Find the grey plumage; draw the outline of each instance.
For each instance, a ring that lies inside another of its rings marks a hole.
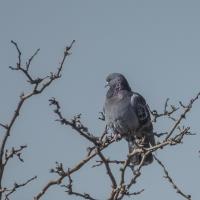
[[[115,134],[119,134],[127,140],[129,148],[129,152],[131,152],[137,147],[138,143],[144,147],[147,148],[155,145],[155,143],[153,131],[153,127],[151,121],[149,110],[145,100],[140,94],[132,91],[126,79],[122,74],[116,73],[112,73],[106,78],[107,84],[109,88],[107,92],[104,107],[105,117],[107,125]],[[133,165],[137,165],[141,162],[142,156],[141,154],[135,154],[131,161]],[[153,160],[152,154],[148,154],[144,161],[144,165],[150,164]]]

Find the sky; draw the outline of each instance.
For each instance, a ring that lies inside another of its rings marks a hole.
[[[112,72],[119,72],[125,75],[134,91],[141,93],[146,99],[151,108],[162,111],[165,101],[169,96],[171,104],[177,104],[179,100],[186,103],[200,91],[200,56],[200,2],[196,0],[150,0],[128,0],[124,1],[114,0],[107,1],[81,0],[33,0],[20,0],[16,1],[6,0],[0,0],[0,25],[1,29],[0,46],[0,90],[1,94],[0,115],[0,122],[9,122],[15,109],[21,93],[29,90],[26,79],[22,74],[10,70],[8,66],[14,66],[17,60],[16,50],[9,41],[13,40],[17,42],[21,50],[24,63],[34,52],[37,48],[41,49],[31,66],[31,72],[36,76],[43,76],[56,69],[62,57],[65,46],[73,40],[76,40],[72,50],[72,55],[68,58],[61,78],[48,88],[42,95],[34,97],[28,101],[21,110],[21,114],[13,128],[12,134],[6,148],[25,144],[29,147],[23,153],[24,163],[19,163],[16,158],[9,162],[2,181],[7,186],[12,186],[12,182],[21,182],[37,174],[38,179],[16,192],[11,199],[19,200],[24,199],[32,199],[50,179],[56,178],[48,171],[55,166],[55,161],[63,162],[66,169],[72,166],[84,157],[88,142],[79,136],[69,127],[62,126],[55,121],[56,117],[48,102],[48,98],[55,97],[60,101],[64,115],[69,119],[77,113],[82,113],[83,121],[95,135],[99,136],[102,132],[105,124],[98,119],[98,113],[102,110],[106,93],[105,84],[105,77]],[[198,153],[200,146],[199,126],[200,102],[197,101],[185,122],[198,135],[185,138],[184,144],[156,152],[157,156],[162,160],[176,182],[185,193],[192,195],[192,199],[198,199],[200,195],[198,188],[200,177],[199,171],[200,159]],[[177,200],[182,199],[164,178],[162,169],[155,162],[143,169],[142,175],[133,190],[145,189],[144,193],[134,198],[140,200],[150,199]],[[100,200],[106,199],[110,186],[103,167],[92,169],[93,161],[73,176],[75,189],[85,192],[90,192]],[[111,158],[125,158],[128,151],[126,141],[115,142],[115,144],[104,153]],[[55,185],[42,199],[46,200],[53,199],[65,200],[77,198],[65,194],[64,189]],[[169,130],[170,124],[166,121],[159,121],[153,129],[158,132]]]

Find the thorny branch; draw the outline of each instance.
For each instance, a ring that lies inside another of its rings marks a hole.
[[[98,154],[105,166],[108,176],[109,176],[112,183],[112,187],[114,190],[117,186],[116,180],[114,176],[110,167],[109,162],[107,162],[107,158],[104,157],[103,153],[101,153],[101,150],[100,152],[98,148],[97,150]]]
[[[25,186],[29,183],[36,179],[38,177],[36,176],[33,177],[29,179],[25,182],[20,184],[16,183],[14,183],[14,185],[12,189],[8,189],[4,188],[4,192],[8,192],[5,194],[5,200],[9,200],[9,196],[12,194],[18,189]]]
[[[180,116],[176,121],[175,125],[174,125],[169,133],[166,137],[165,140],[169,139],[172,134],[173,134],[175,129],[179,126],[182,120],[186,118],[186,114],[190,111],[194,102],[199,98],[200,94],[200,92],[193,98],[192,98],[188,104],[189,105],[184,106],[180,101],[180,104],[184,110],[182,114]]]
[[[115,160],[111,160],[107,158],[106,161],[107,159],[107,163],[112,164],[119,164],[117,165],[121,164],[124,164],[125,162],[126,161]],[[103,164],[103,161],[101,160],[96,160],[96,164],[91,167],[94,167],[92,168],[97,167]]]
[[[66,176],[69,178],[69,182],[68,189],[68,194],[70,190],[69,188],[72,187],[72,180],[71,175],[76,172],[95,157],[99,156],[100,160],[96,160],[97,164],[96,164],[91,167],[98,167],[104,165],[108,176],[112,184],[109,200],[119,200],[124,198],[124,196],[138,195],[144,191],[144,189],[137,192],[132,192],[130,191],[133,185],[136,184],[137,179],[141,176],[141,172],[145,158],[148,154],[154,152],[167,146],[174,146],[178,144],[182,143],[183,139],[185,135],[193,135],[190,131],[190,127],[185,127],[181,125],[182,120],[190,110],[193,104],[199,97],[200,93],[198,93],[189,103],[186,107],[179,103],[181,107],[179,108],[174,106],[170,106],[171,110],[167,111],[168,105],[168,99],[165,103],[164,112],[160,114],[156,111],[151,112],[154,117],[155,122],[157,118],[166,116],[172,121],[173,125],[171,131],[166,133],[162,133],[158,134],[158,137],[162,137],[163,135],[167,135],[163,140],[159,142],[154,146],[147,148],[142,147],[136,149],[132,152],[127,155],[127,159],[123,160],[113,160],[106,158],[103,152],[104,149],[109,147],[116,140],[107,133],[107,127],[101,137],[96,137],[88,131],[88,128],[83,125],[81,121],[81,115],[77,115],[70,120],[65,119],[62,114],[60,105],[58,101],[54,98],[50,99],[50,105],[53,105],[55,107],[54,112],[58,117],[57,121],[64,125],[69,126],[73,129],[81,136],[90,142],[93,146],[88,148],[89,152],[83,160],[72,168],[71,168],[66,171],[62,171],[57,180],[51,181],[45,185],[41,192],[36,195],[34,199],[37,200],[41,198],[48,190],[51,186],[56,185],[60,185]],[[138,167],[133,168],[130,164],[130,160],[134,155],[140,153],[143,155],[141,162]],[[120,169],[119,178],[115,177],[109,164],[116,165],[121,165]],[[88,193],[87,195],[77,192],[72,192],[71,195],[81,196],[81,194],[83,198],[89,197],[93,199]],[[127,172],[127,168],[131,170],[133,175],[129,180],[124,179]],[[182,108],[183,110],[179,117],[175,118],[173,115],[176,111],[180,110]],[[172,133],[174,135],[172,138]]]
[[[190,200],[191,200],[191,195],[187,195],[181,191],[179,187],[177,185],[173,180],[169,174],[169,173],[166,168],[164,164],[155,156],[154,157],[157,162],[163,169],[165,174],[164,178],[165,178],[171,183],[173,187],[176,191],[176,192],[185,198],[185,199]]]
[[[84,137],[91,142],[96,145],[97,145],[97,140],[98,138],[94,136],[90,133],[89,134],[88,128],[83,125],[80,120],[81,114],[76,115],[71,121],[66,120],[62,115],[61,110],[60,112],[60,107],[59,102],[54,98],[49,99],[50,105],[55,105],[55,109],[54,111],[58,116],[59,118],[55,121],[59,121],[62,124],[71,126],[73,129],[77,131],[80,135]]]
[[[157,122],[157,119],[161,117],[165,117],[165,116],[169,118],[174,121],[176,120],[171,116],[178,110],[179,110],[179,107],[175,107],[174,105],[170,105],[170,110],[168,110],[169,104],[168,106],[169,98],[167,98],[165,102],[164,109],[162,113],[158,113],[157,110],[155,110],[151,111],[150,107],[149,109],[153,117],[152,122]]]
[[[141,177],[145,159],[149,154],[169,146],[174,146],[184,142],[182,141],[186,135],[194,135],[190,131],[190,127],[185,127],[182,123],[186,116],[190,111],[194,102],[199,98],[200,94],[199,92],[195,97],[191,99],[187,105],[185,105],[181,102],[179,102],[179,106],[169,105],[169,99],[166,100],[163,111],[160,113],[155,110],[151,111],[153,123],[157,122],[159,118],[165,117],[170,120],[172,125],[168,132],[158,133],[154,133],[160,140],[153,146],[146,148],[138,145],[133,151],[128,154],[126,159],[122,160],[106,158],[104,151],[116,141],[116,138],[108,133],[108,128],[106,127],[102,134],[98,137],[91,133],[85,125],[81,121],[81,114],[76,115],[70,120],[66,119],[61,112],[61,107],[59,103],[54,97],[49,100],[51,106],[54,106],[54,112],[57,117],[56,121],[60,122],[63,125],[68,126],[75,130],[75,133],[89,142],[90,142],[91,146],[87,148],[86,156],[71,168],[67,168],[66,170],[63,164],[56,162],[56,167],[49,171],[56,174],[57,178],[46,183],[40,191],[35,195],[34,200],[39,200],[47,193],[49,189],[56,185],[59,185],[65,188],[68,194],[91,200],[96,200],[98,199],[91,196],[94,196],[88,193],[83,193],[74,190],[74,183],[72,177],[78,171],[97,156],[100,160],[96,160],[96,164],[91,167],[99,167],[103,165],[106,169],[106,173],[111,183],[111,189],[107,199],[112,200],[120,200],[127,196],[139,195],[144,192],[144,188],[138,191],[131,191],[133,187],[137,182],[138,178]],[[13,188],[9,189],[2,187],[2,179],[5,167],[10,159],[15,155],[22,163],[23,161],[21,154],[22,150],[27,147],[26,145],[16,148],[14,147],[10,150],[5,149],[6,144],[8,139],[11,134],[12,128],[18,116],[25,101],[33,96],[41,93],[55,80],[61,77],[61,73],[66,57],[70,55],[70,51],[75,41],[72,41],[70,45],[66,48],[62,59],[56,72],[50,74],[44,77],[33,77],[29,70],[32,62],[36,55],[39,53],[40,49],[37,49],[34,53],[23,66],[21,58],[22,54],[16,42],[12,41],[11,42],[17,50],[18,58],[17,63],[15,67],[10,66],[10,69],[22,72],[28,80],[27,81],[32,85],[32,89],[29,93],[21,95],[15,111],[9,123],[0,123],[0,125],[5,131],[0,148],[0,195],[4,194],[6,200],[9,200],[9,196],[14,193],[17,189],[26,185],[37,177],[34,177],[21,184],[14,183]],[[181,191],[169,174],[164,164],[154,156],[159,165],[164,169],[165,177],[179,194],[186,199],[191,200],[191,196]],[[140,164],[137,166],[132,166],[131,159],[135,154],[140,154],[142,157]],[[113,166],[119,166],[119,172],[116,176],[113,171]],[[104,121],[105,117],[103,112],[100,112],[100,120]],[[129,173],[132,176],[125,176]],[[177,111],[181,113],[177,115]],[[165,138],[162,137],[166,134]]]
[[[70,174],[68,175],[68,179],[69,181],[67,182],[70,182],[66,185],[61,185],[61,187],[65,187],[66,188],[66,192],[70,195],[73,195],[81,197],[85,199],[94,200],[98,200],[92,197],[87,193],[85,193],[75,192],[73,189],[73,183],[72,185],[73,181]]]
[[[24,161],[21,157],[21,151],[26,148],[27,148],[27,145],[22,145],[17,149],[13,147],[12,148],[10,152],[6,149],[5,154],[5,160],[3,164],[5,166],[10,158],[13,158],[14,155],[18,157],[18,158],[21,162],[25,162]]]
[[[29,93],[25,94],[24,93],[20,95],[20,98],[17,105],[13,115],[9,123],[0,123],[0,126],[4,128],[5,129],[5,133],[3,135],[1,139],[0,150],[0,199],[2,199],[2,192],[3,194],[2,185],[2,180],[5,168],[9,160],[15,155],[19,158],[20,161],[24,161],[21,157],[21,153],[22,149],[26,148],[26,146],[22,146],[18,149],[12,148],[11,152],[9,152],[5,149],[8,139],[11,134],[12,128],[16,121],[21,111],[21,109],[25,102],[30,98],[41,93],[55,80],[61,77],[61,72],[64,65],[64,63],[68,55],[70,55],[70,51],[75,41],[73,40],[70,45],[65,48],[64,55],[58,68],[56,72],[54,73],[51,72],[50,75],[47,76],[43,78],[39,77],[34,78],[30,72],[29,73],[30,66],[33,60],[40,50],[38,48],[35,52],[28,60],[25,64],[25,66],[23,66],[22,61],[22,54],[18,45],[16,42],[12,41],[11,42],[17,50],[18,58],[17,62],[15,67],[10,66],[9,68],[12,70],[20,71],[21,72],[25,75],[28,80],[29,83],[33,86],[31,91]],[[14,188],[17,189],[18,187]]]
[[[50,105],[56,106],[55,107],[54,112],[57,114],[58,118],[56,121],[59,121],[61,124],[69,126],[73,129],[81,136],[89,141],[94,145],[91,149],[90,153],[87,153],[86,157],[84,158],[78,163],[73,167],[69,169],[66,171],[55,180],[51,181],[48,182],[42,189],[34,198],[34,200],[38,200],[39,199],[46,193],[48,189],[54,185],[60,185],[62,182],[64,178],[68,177],[72,174],[79,170],[81,168],[87,163],[94,157],[98,155],[98,151],[101,151],[106,148],[115,141],[108,137],[107,137],[105,133],[102,134],[106,136],[105,137],[101,137],[101,140],[91,134],[85,126],[81,123],[80,119],[80,115],[77,115],[71,120],[70,121],[64,118],[61,112],[61,108],[58,101],[54,98],[51,99],[50,100]],[[97,152],[97,148],[99,149]]]

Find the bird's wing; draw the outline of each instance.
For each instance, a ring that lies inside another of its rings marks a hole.
[[[146,103],[145,99],[139,94],[134,92],[131,97],[131,104],[133,107],[135,111],[138,118],[140,124],[142,125],[150,121],[151,120],[150,115],[149,108],[148,110],[148,105]]]

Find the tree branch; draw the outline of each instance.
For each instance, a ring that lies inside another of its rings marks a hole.
[[[69,183],[68,185],[61,185],[61,187],[65,187],[66,188],[66,192],[70,195],[73,195],[81,197],[85,199],[94,200],[98,200],[92,197],[88,193],[84,193],[76,192],[73,190],[73,183],[72,185],[73,181],[70,174],[68,175]]]
[[[29,179],[25,182],[20,184],[16,183],[15,182],[13,188],[8,190],[8,189],[5,190],[9,192],[5,195],[5,200],[9,200],[9,196],[15,192],[16,192],[16,190],[27,185],[27,184],[31,182],[37,178],[37,176],[35,176]]]
[[[163,169],[165,174],[164,178],[165,178],[171,183],[173,187],[176,191],[176,192],[186,199],[189,200],[191,200],[191,195],[187,195],[181,191],[179,187],[175,183],[169,174],[169,173],[163,163],[155,156],[154,157],[157,162]]]
[[[24,102],[33,96],[41,93],[55,80],[59,78],[60,78],[62,69],[67,56],[70,55],[70,50],[72,46],[75,41],[73,40],[69,47],[68,45],[65,50],[63,58],[60,65],[55,73],[51,73],[51,75],[44,78],[35,78],[30,74],[29,69],[30,65],[35,57],[38,53],[39,49],[31,56],[27,62],[26,63],[24,68],[22,65],[22,61],[21,56],[22,54],[16,42],[12,41],[10,42],[13,44],[17,51],[18,56],[18,60],[16,64],[16,67],[8,67],[12,70],[16,70],[21,72],[28,78],[28,82],[32,85],[33,85],[32,89],[29,93],[20,95],[20,98],[17,105],[13,115],[9,123],[5,125],[5,124],[0,123],[0,127],[1,125],[5,130],[5,132],[1,140],[0,149],[0,190],[2,190],[2,178],[4,173],[4,169],[6,164],[10,158],[14,155],[17,155],[20,160],[22,161],[21,157],[20,156],[21,154],[19,153],[24,147],[20,149],[16,150],[13,146],[13,150],[8,156],[8,154],[7,150],[5,153],[5,147],[9,136],[10,136],[12,128],[18,117],[20,113],[21,109],[24,104]],[[2,193],[0,191],[0,200],[1,198]]]
[[[97,148],[97,150],[98,154],[105,166],[108,176],[109,176],[112,183],[112,189],[115,189],[117,186],[117,184],[114,176],[113,175],[112,171],[109,165],[109,163],[105,157],[104,156],[102,152]]]

